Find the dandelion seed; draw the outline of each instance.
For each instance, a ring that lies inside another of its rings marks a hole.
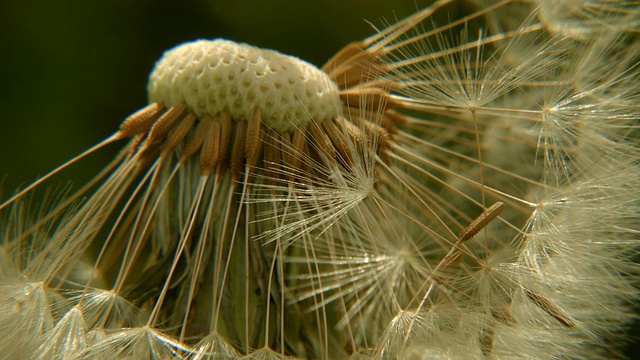
[[[0,250],[0,351],[14,357],[20,352],[32,352],[41,357],[187,359],[230,358],[498,358],[606,358],[614,354],[617,337],[635,316],[627,304],[637,301],[635,256],[638,248],[639,149],[638,143],[640,47],[630,29],[621,25],[634,11],[621,4],[611,6],[620,12],[593,12],[580,22],[558,30],[557,11],[544,1],[536,11],[528,2],[501,0],[439,25],[434,14],[447,14],[458,1],[443,0],[342,49],[321,68],[280,53],[220,39],[188,42],[166,52],[151,73],[148,86],[150,104],[128,117],[114,134],[0,205],[7,213]],[[88,184],[35,217],[27,216],[23,195],[106,144],[129,139],[120,155]],[[505,15],[527,12],[517,27]]]
[[[500,214],[504,208],[504,203],[499,202],[492,205],[469,225],[465,228],[459,237],[457,241],[459,243],[463,243],[473,238],[480,231],[484,228]]]
[[[548,300],[535,293],[528,289],[524,289],[524,292],[529,299],[530,299],[538,306],[548,314],[563,325],[571,329],[574,326],[571,320],[566,317],[566,315],[560,313],[556,306],[555,306]]]

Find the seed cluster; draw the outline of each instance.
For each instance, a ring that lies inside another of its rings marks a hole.
[[[620,335],[635,315],[628,305],[637,301],[637,258],[640,208],[640,147],[638,143],[640,48],[636,33],[618,27],[640,17],[637,11],[615,3],[621,17],[583,11],[573,23],[554,20],[552,2],[540,1],[541,11],[531,9],[531,1],[501,0],[440,26],[436,22],[465,1],[437,0],[434,4],[364,40],[346,46],[320,69],[293,57],[225,40],[189,42],[166,52],[149,77],[149,104],[126,119],[114,134],[0,204],[8,213],[0,238],[0,357],[11,359],[34,353],[34,359],[413,359],[612,358]],[[31,218],[21,197],[61,170],[110,143],[128,139],[119,155],[86,186]],[[523,18],[505,18],[515,8],[527,13]],[[575,25],[590,32],[559,31]]]

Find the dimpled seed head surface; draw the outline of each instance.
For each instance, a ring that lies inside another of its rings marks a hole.
[[[314,66],[297,58],[243,44],[218,39],[213,41],[201,40],[180,45],[166,52],[158,62],[150,76],[148,88],[150,102],[161,102],[170,107],[184,101],[190,110],[200,117],[208,114],[215,116],[226,110],[236,120],[249,118],[253,108],[260,109],[263,124],[279,132],[291,131],[297,128],[306,126],[312,119],[318,122],[337,116],[341,111],[337,86],[325,73]]]

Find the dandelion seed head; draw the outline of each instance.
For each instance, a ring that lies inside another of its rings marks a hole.
[[[290,56],[224,40],[189,42],[166,52],[149,79],[150,104],[127,118],[113,135],[68,164],[112,142],[128,139],[122,151],[90,184],[36,217],[28,217],[19,193],[0,207],[9,211],[0,240],[0,335],[0,350],[38,352],[42,357],[107,358],[385,359],[410,358],[584,358],[596,349],[595,357],[608,358],[610,345],[634,317],[629,305],[637,300],[637,263],[640,174],[638,142],[640,49],[635,38],[616,27],[595,25],[578,40],[549,25],[543,9],[533,9],[530,1],[488,1],[458,18],[448,17],[455,0],[442,0],[341,50],[320,69]],[[618,19],[595,13],[582,20]],[[514,19],[503,19],[513,8],[518,11]]]
[[[312,120],[321,122],[339,115],[340,111],[337,85],[323,72],[314,66],[297,58],[276,52],[226,40],[218,39],[211,41],[203,40],[182,44],[166,52],[158,62],[150,76],[148,87],[149,98],[151,102],[163,103],[170,107],[185,102],[190,110],[200,117],[207,114],[215,116],[225,111],[229,112],[233,119],[249,119],[252,109],[260,109],[265,125],[281,133],[295,130],[300,127],[306,127]]]

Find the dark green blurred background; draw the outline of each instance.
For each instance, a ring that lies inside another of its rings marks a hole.
[[[114,132],[123,118],[146,104],[146,81],[155,61],[168,49],[182,42],[195,39],[222,37],[288,53],[320,65],[344,45],[374,33],[366,19],[379,26],[405,16],[428,4],[432,0],[233,0],[155,1],[147,0],[97,1],[77,0],[65,1],[45,0],[3,1],[0,5],[0,198],[5,200],[17,187],[25,185]],[[49,184],[62,185],[71,182],[82,184],[105,165],[123,144],[110,146],[54,178]]]
[[[374,31],[365,18],[382,27],[388,21],[403,17],[428,4],[431,0],[344,0],[310,1],[295,0],[193,1],[81,1],[26,0],[0,2],[0,137],[0,162],[1,198],[6,198],[19,186],[24,187],[31,181],[114,132],[124,117],[146,104],[146,81],[155,61],[168,49],[182,42],[195,39],[223,37],[281,51],[321,65],[345,44],[369,35]],[[54,178],[51,184],[82,183],[107,163],[120,146],[114,145]]]

